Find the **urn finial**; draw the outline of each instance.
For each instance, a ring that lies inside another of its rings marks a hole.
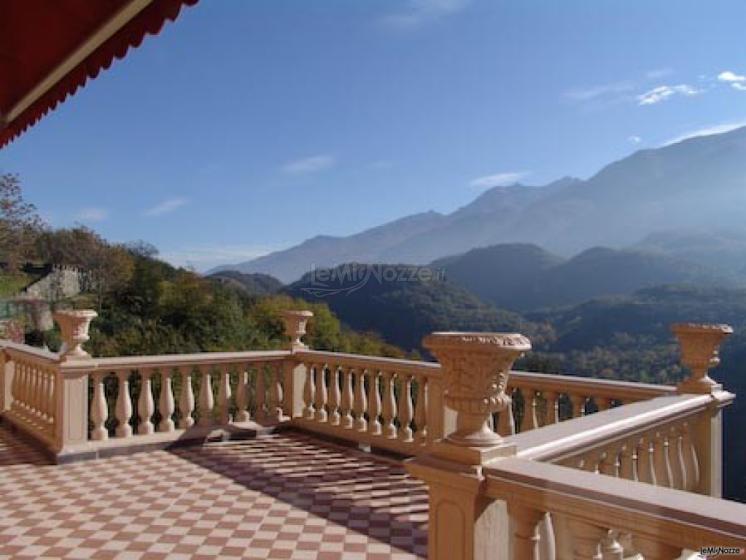
[[[672,326],[672,331],[678,339],[681,351],[681,363],[690,369],[690,376],[677,385],[680,393],[709,393],[722,387],[708,375],[709,370],[720,363],[719,348],[722,343],[733,331],[732,327],[726,324],[677,323]]]
[[[303,310],[287,310],[282,312],[282,317],[285,328],[285,334],[290,337],[290,341],[291,350],[302,349],[306,349],[307,345],[302,341],[302,337],[306,334],[306,328],[308,320],[314,315],[311,311]]]
[[[99,315],[94,310],[65,310],[55,312],[53,317],[60,327],[63,343],[59,353],[61,361],[77,360],[91,358],[90,354],[83,349],[82,345],[89,340],[89,329],[91,321]]]

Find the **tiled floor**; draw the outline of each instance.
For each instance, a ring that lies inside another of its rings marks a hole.
[[[45,464],[41,456],[17,437],[0,427],[0,558],[173,559],[185,558],[322,559],[366,560],[426,556],[427,495],[424,486],[408,477],[399,464],[318,441],[305,435],[287,433],[262,439],[152,452],[59,466]]]

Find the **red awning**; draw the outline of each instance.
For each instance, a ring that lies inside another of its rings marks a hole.
[[[114,58],[123,59],[129,48],[139,46],[146,34],[158,34],[167,20],[175,20],[183,4],[194,5],[199,0],[10,0],[0,2],[0,148],[18,136],[85,83],[89,77],[94,79],[101,70],[109,68]]]

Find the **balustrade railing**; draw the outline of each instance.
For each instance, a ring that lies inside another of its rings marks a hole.
[[[626,558],[641,552],[645,558],[676,558],[684,550],[710,544],[746,546],[746,507],[720,501],[720,410],[734,399],[707,375],[707,369],[718,362],[717,347],[730,328],[719,325],[679,325],[675,331],[683,347],[682,360],[693,374],[676,387],[591,379],[511,370],[512,362],[531,345],[522,335],[495,333],[435,333],[424,340],[440,364],[309,350],[301,341],[309,312],[289,312],[284,316],[291,342],[287,350],[105,358],[92,358],[82,348],[93,312],[72,312],[58,317],[65,343],[58,354],[0,340],[0,411],[2,418],[30,434],[58,457],[144,443],[167,444],[176,440],[286,425],[409,456],[408,470],[430,484],[430,558],[481,558],[501,550],[504,558]],[[508,526],[513,534],[510,550],[497,538]],[[498,503],[505,503],[510,520],[499,512]],[[726,517],[713,514],[718,503]]]

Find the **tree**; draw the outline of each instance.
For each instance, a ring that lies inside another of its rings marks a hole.
[[[125,246],[109,243],[92,230],[83,226],[73,228],[48,231],[39,236],[37,240],[37,250],[42,259],[51,264],[75,266],[83,273],[83,291],[95,294],[99,311],[101,310],[103,296],[107,293],[124,287],[132,276],[134,267],[134,258]]]
[[[10,271],[16,270],[23,262],[34,258],[34,247],[35,241],[39,234],[44,228],[44,223],[38,215],[34,205],[24,200],[19,177],[14,174],[2,174],[0,178],[0,258],[6,262]]]

